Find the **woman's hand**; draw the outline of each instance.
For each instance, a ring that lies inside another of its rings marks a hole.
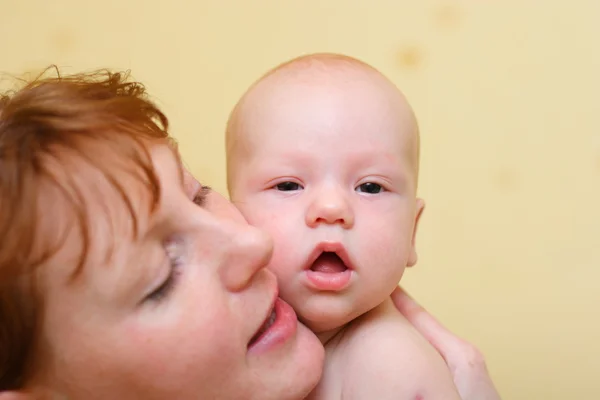
[[[411,323],[437,350],[443,357],[450,370],[459,393],[463,400],[500,400],[500,397],[489,375],[483,355],[471,344],[454,335],[444,327],[422,307],[417,303],[399,286],[392,294],[392,300],[399,310]]]

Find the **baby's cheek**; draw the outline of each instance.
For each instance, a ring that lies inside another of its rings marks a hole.
[[[274,244],[274,249],[273,256],[269,265],[269,269],[273,271],[279,279],[285,279],[293,274],[300,268],[301,260],[300,254],[303,247],[297,240],[297,236],[293,235],[286,227],[279,224],[273,224],[264,229],[272,236]]]
[[[287,229],[286,226],[290,224],[285,212],[277,207],[256,206],[248,204],[240,206],[240,210],[250,225],[263,229],[272,236],[275,241],[275,244],[279,243],[281,239],[285,237]]]
[[[251,225],[265,229],[275,220],[276,214],[273,210],[261,202],[256,200],[248,199],[247,200],[235,202],[234,204],[238,209],[247,221]]]
[[[365,227],[356,231],[357,235],[353,237],[352,244],[354,251],[360,252],[360,257],[365,260],[369,260],[369,263],[383,267],[392,264],[396,265],[405,263],[408,253],[410,242],[410,236],[402,229],[400,224],[390,223],[373,224],[367,228]]]
[[[302,213],[298,210],[293,210],[276,201],[267,201],[259,202],[255,199],[239,206],[240,210],[250,225],[257,227],[269,234],[273,240],[274,246],[274,252],[268,268],[277,275],[278,279],[285,279],[296,271],[302,262],[303,255],[306,250],[306,241],[302,239],[302,235],[306,228],[303,220]]]

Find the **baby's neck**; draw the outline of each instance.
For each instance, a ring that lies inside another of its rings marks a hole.
[[[347,324],[345,324],[341,326],[330,330],[317,333],[316,334],[319,339],[324,346],[332,339],[343,332]]]
[[[317,332],[315,333],[324,346],[328,344],[335,345],[333,340],[341,339],[347,331],[357,324],[360,324],[366,320],[378,317],[389,312],[397,313],[398,312],[390,297],[387,297],[381,304],[350,321],[338,327],[325,331]]]

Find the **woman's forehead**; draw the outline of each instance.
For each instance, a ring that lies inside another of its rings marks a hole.
[[[38,192],[36,224],[36,234],[39,251],[47,251],[52,247],[56,249],[56,256],[68,265],[74,264],[73,277],[87,264],[107,263],[116,249],[127,242],[133,242],[139,234],[147,229],[153,210],[159,201],[158,178],[150,162],[143,166],[133,158],[114,157],[104,165],[100,165],[79,154],[64,154],[60,157],[47,159],[45,165],[47,176]]]

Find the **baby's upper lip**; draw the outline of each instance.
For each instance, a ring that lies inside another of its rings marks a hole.
[[[335,253],[342,261],[348,269],[352,270],[355,269],[350,257],[343,244],[339,242],[319,242],[315,247],[308,258],[304,270],[310,269],[311,267],[320,255],[325,252]]]

